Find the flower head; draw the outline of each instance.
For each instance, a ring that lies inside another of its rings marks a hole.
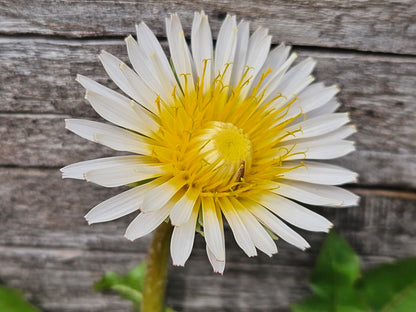
[[[137,41],[130,36],[126,39],[128,55],[134,70],[114,56],[106,52],[101,53],[100,60],[111,78],[126,95],[120,94],[84,76],[76,78],[86,90],[86,98],[100,116],[113,124],[73,119],[66,120],[66,128],[86,139],[133,154],[85,161],[62,168],[64,178],[84,179],[107,187],[114,187],[134,183],[138,185],[97,205],[85,216],[89,223],[106,222],[139,210],[139,214],[128,227],[125,236],[132,241],[149,233],[167,219],[174,227],[171,243],[171,253],[174,265],[184,265],[191,252],[197,227],[204,235],[209,259],[215,271],[223,273],[225,262],[223,215],[227,221],[237,243],[248,256],[255,256],[258,249],[271,256],[278,251],[270,232],[301,249],[309,247],[307,241],[289,227],[287,223],[306,230],[327,232],[332,225],[328,220],[297,203],[338,207],[357,205],[358,196],[333,185],[356,181],[357,174],[340,167],[309,160],[332,159],[345,155],[354,150],[354,143],[344,139],[355,131],[346,113],[333,113],[339,106],[334,97],[339,90],[336,86],[325,87],[323,83],[314,83],[311,74],[316,62],[309,57],[290,69],[297,55],[283,44],[270,51],[271,39],[267,29],[259,28],[250,37],[248,22],[242,21],[237,25],[235,16],[227,16],[221,27],[214,50],[207,16],[203,12],[195,13],[192,29],[190,50],[187,45],[179,18],[175,13],[165,20],[171,58],[169,62],[155,36],[143,22],[137,26]]]

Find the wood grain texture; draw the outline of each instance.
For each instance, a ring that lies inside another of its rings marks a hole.
[[[88,37],[123,36],[134,31],[134,24],[144,20],[160,36],[164,36],[164,21],[167,14],[179,12],[188,35],[194,11],[205,10],[209,16],[215,36],[226,13],[238,14],[238,18],[253,21],[253,28],[260,26],[269,27],[276,41],[285,41],[299,45],[346,48],[367,51],[389,52],[409,54],[416,54],[416,28],[415,24],[416,4],[413,0],[390,1],[364,0],[344,1],[331,0],[317,1],[299,0],[287,2],[282,0],[278,1],[263,0],[259,1],[236,1],[226,0],[213,2],[204,0],[164,1],[65,1],[39,0],[31,2],[30,7],[25,0],[10,1],[4,0],[0,2],[0,32],[13,35],[24,33],[29,34],[58,35],[68,37]]]
[[[22,288],[31,300],[47,311],[128,311],[127,305],[111,296],[107,298],[92,291],[91,286],[104,270],[114,270],[121,273],[132,267],[144,257],[150,240],[149,236],[132,243],[122,237],[128,223],[135,214],[117,221],[88,227],[82,217],[92,206],[119,191],[86,184],[82,181],[62,180],[57,170],[10,168],[2,168],[0,172],[0,181],[9,181],[1,190],[0,217],[9,221],[3,224],[0,239],[0,277],[7,285]],[[282,241],[278,241],[279,254],[271,258],[263,254],[253,258],[246,257],[236,244],[228,227],[226,233],[227,266],[224,276],[213,274],[205,254],[203,239],[198,234],[192,255],[185,268],[171,268],[168,292],[168,303],[180,311],[237,311],[286,311],[289,304],[301,299],[308,292],[307,281],[310,270],[325,234],[301,232],[309,241],[312,247],[308,252],[302,252]],[[416,203],[416,195],[411,193],[354,189],[362,198],[360,207],[349,209],[314,208],[314,210],[327,216],[346,237],[361,256],[364,268],[383,262],[416,254],[416,245],[414,240],[416,216],[414,210]]]
[[[59,167],[78,161],[118,154],[113,151],[82,139],[64,129],[64,119],[70,117],[100,119],[84,99],[84,90],[75,81],[76,74],[81,73],[115,89],[96,57],[102,48],[126,61],[126,51],[122,38],[134,32],[134,24],[143,20],[154,30],[166,49],[164,19],[171,12],[179,12],[186,34],[189,34],[193,13],[203,8],[209,16],[215,38],[226,11],[252,22],[251,30],[261,26],[268,27],[275,43],[283,41],[293,45],[302,58],[310,55],[319,61],[314,76],[326,83],[340,85],[341,111],[348,111],[360,131],[352,138],[357,142],[358,151],[334,162],[359,172],[360,184],[347,187],[361,196],[360,207],[349,209],[311,208],[332,221],[359,254],[365,268],[397,259],[416,255],[416,126],[416,3],[412,0],[382,1],[368,0],[338,1],[334,0],[256,1],[205,0],[159,1],[47,1],[0,0],[0,283],[21,289],[31,301],[46,312],[131,312],[130,304],[113,295],[102,295],[93,291],[92,285],[107,269],[124,273],[145,258],[150,236],[131,243],[122,238],[126,227],[135,214],[113,222],[88,226],[83,217],[94,205],[120,192],[123,188],[110,189],[79,181],[61,179]],[[263,254],[250,259],[237,247],[230,229],[226,228],[227,267],[224,276],[213,274],[206,256],[203,238],[197,235],[192,255],[184,268],[171,267],[167,299],[169,306],[183,312],[278,312],[289,311],[289,305],[309,294],[308,276],[325,235],[300,231],[313,247],[305,253],[281,241],[277,242],[279,253],[271,258]]]
[[[0,114],[0,134],[5,141],[0,152],[0,164],[19,166],[63,166],[76,161],[115,154],[110,150],[76,137],[64,129],[64,118],[75,117],[96,119],[97,115],[84,99],[84,90],[74,79],[77,73],[84,74],[116,89],[107,76],[96,56],[100,50],[104,49],[126,60],[126,54],[123,42],[119,40],[103,41],[92,41],[29,39],[25,40],[2,38],[0,48],[0,75],[5,83],[0,86],[0,106],[3,114]],[[307,49],[295,49],[302,57],[311,56],[319,61],[315,72],[317,79],[329,84],[338,83],[342,89],[339,98],[343,105],[341,110],[350,112],[353,121],[359,129],[359,135],[355,136],[358,151],[337,162],[361,173],[361,183],[368,185],[382,185],[410,187],[416,186],[416,129],[413,124],[416,117],[415,103],[416,89],[416,58],[398,56],[394,57],[378,56],[355,53],[335,53],[311,51]]]

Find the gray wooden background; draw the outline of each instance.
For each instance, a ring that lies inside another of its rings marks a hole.
[[[253,29],[261,25],[269,28],[275,44],[285,40],[302,56],[310,55],[319,61],[315,73],[319,80],[340,85],[341,111],[349,111],[360,132],[355,135],[358,151],[336,162],[360,173],[360,184],[347,186],[362,197],[360,206],[352,209],[314,209],[329,218],[359,253],[364,267],[416,254],[416,0],[366,1],[311,0],[281,1],[201,1],[96,1],[0,0],[0,283],[22,289],[27,298],[45,311],[55,312],[112,311],[130,311],[129,304],[112,295],[102,295],[92,291],[92,285],[106,269],[123,273],[144,259],[150,236],[132,243],[123,239],[125,227],[133,216],[106,224],[88,226],[82,217],[92,206],[121,191],[99,187],[79,181],[62,180],[58,168],[74,162],[114,154],[111,150],[90,143],[64,130],[64,118],[77,117],[93,119],[98,117],[83,99],[84,91],[74,80],[78,72],[112,86],[96,56],[102,48],[126,60],[123,38],[134,31],[134,24],[143,20],[153,29],[161,40],[165,43],[164,20],[169,13],[178,12],[188,35],[194,11],[204,9],[209,16],[215,35],[227,11],[250,21]],[[297,301],[309,293],[307,280],[325,234],[302,233],[312,244],[310,251],[304,252],[278,241],[279,253],[272,258],[262,254],[254,258],[246,258],[227,231],[227,266],[224,276],[213,274],[205,254],[203,240],[198,236],[192,255],[185,268],[171,268],[167,303],[180,311],[288,311],[289,304]]]

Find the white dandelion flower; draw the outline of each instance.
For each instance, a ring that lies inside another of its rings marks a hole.
[[[222,273],[226,263],[223,222],[223,215],[230,227],[237,243],[249,257],[255,256],[258,249],[270,256],[278,251],[270,232],[302,250],[309,247],[307,241],[293,230],[288,224],[311,231],[327,232],[332,226],[331,222],[300,204],[337,207],[357,206],[358,196],[335,185],[357,181],[357,174],[349,170],[317,161],[344,156],[354,150],[354,142],[345,139],[355,131],[347,113],[334,113],[339,105],[334,97],[339,91],[337,87],[314,82],[311,74],[316,62],[309,57],[290,68],[296,57],[295,53],[290,54],[290,48],[282,44],[270,51],[271,37],[266,28],[258,28],[250,37],[248,21],[241,21],[238,25],[235,16],[227,16],[220,29],[214,50],[208,17],[203,12],[195,14],[192,27],[191,50],[187,45],[179,18],[175,13],[165,20],[171,60],[167,58],[154,34],[144,23],[137,25],[137,42],[131,35],[126,40],[128,55],[133,69],[108,52],[101,52],[100,59],[109,76],[125,94],[120,94],[80,74],[76,79],[86,90],[86,98],[99,115],[112,124],[76,119],[66,120],[66,128],[84,138],[132,154],[79,162],[61,169],[64,178],[83,179],[107,187],[114,187],[139,182],[139,186],[134,187],[97,205],[85,216],[89,224],[110,221],[140,210],[138,215],[127,228],[125,236],[132,241],[154,231],[164,220],[169,220],[174,227],[171,243],[171,256],[175,265],[184,265],[192,250],[196,227],[200,228],[204,235],[208,257],[215,271]]]

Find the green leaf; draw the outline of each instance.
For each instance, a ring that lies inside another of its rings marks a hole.
[[[101,280],[95,283],[94,286],[95,290],[103,292],[103,291],[112,290],[118,293],[122,297],[127,299],[131,301],[136,309],[138,309],[140,305],[142,298],[142,290],[145,273],[145,262],[143,262],[134,268],[125,275],[120,275],[116,273],[112,272],[106,272]]]
[[[362,312],[366,310],[358,306],[348,305],[335,305],[330,301],[324,300],[317,296],[312,296],[303,300],[301,304],[295,305],[292,306],[292,311],[299,312],[357,312]]]
[[[368,305],[369,311],[392,312],[401,312],[416,311],[416,258],[411,258],[388,264],[384,264],[368,271],[364,275],[357,285],[360,293]]]
[[[356,281],[360,274],[359,260],[358,257],[354,251],[346,241],[332,230],[327,237],[318,258],[316,266],[312,272],[311,277],[311,286],[314,292],[323,296],[334,295],[337,293],[337,289],[341,287],[347,289],[351,289],[354,282]]]
[[[7,288],[3,286],[0,286],[0,311],[15,312],[39,312],[41,311],[31,305],[25,300],[23,296],[19,291]]]
[[[94,285],[94,289],[99,292],[112,291],[116,292],[122,297],[129,300],[133,303],[135,310],[139,311],[142,298],[142,291],[145,274],[146,264],[144,260],[142,263],[134,268],[125,275],[121,275],[113,272],[106,272],[100,281],[96,282]],[[173,309],[167,307],[164,312],[175,312]],[[4,311],[0,309],[1,312]]]
[[[353,312],[366,311],[362,301],[354,288],[354,284],[360,275],[359,261],[357,255],[347,242],[332,230],[327,237],[324,243],[316,265],[312,272],[310,280],[311,282],[311,288],[315,295],[305,299],[301,304],[292,306],[292,310],[296,312],[317,311],[324,312],[328,311],[335,312]]]

